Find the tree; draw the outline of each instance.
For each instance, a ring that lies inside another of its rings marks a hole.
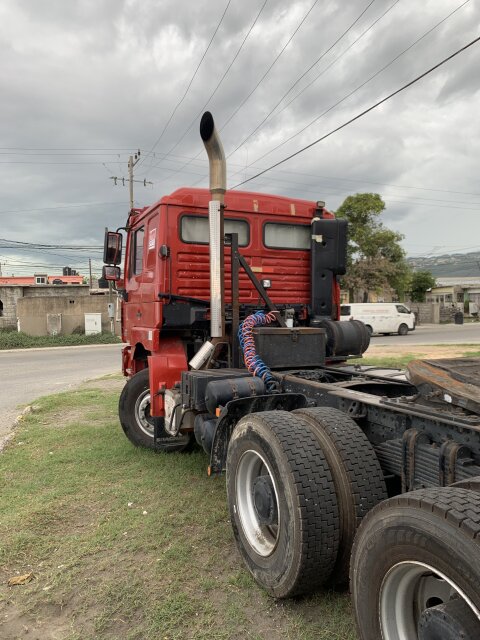
[[[347,273],[342,280],[343,285],[352,290],[363,291],[364,301],[368,301],[368,291],[374,291],[381,292],[386,286],[395,290],[401,300],[409,282],[411,273],[405,259],[405,252],[399,243],[404,236],[385,227],[378,219],[385,209],[385,204],[380,195],[373,193],[358,193],[352,196],[348,196],[336,212],[337,218],[345,218],[349,223],[349,236],[347,260],[348,265]]]
[[[425,295],[426,291],[434,287],[436,283],[435,279],[430,272],[426,271],[417,271],[412,274],[411,283],[411,300],[414,302],[425,302]]]

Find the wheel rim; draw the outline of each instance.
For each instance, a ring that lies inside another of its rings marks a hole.
[[[135,418],[138,426],[143,433],[152,438],[154,437],[154,426],[150,416],[150,390],[146,390],[138,396],[135,405]]]
[[[454,597],[460,597],[470,608],[480,620],[480,613],[468,596],[449,578],[441,572],[426,564],[414,561],[400,562],[390,569],[382,583],[380,593],[380,620],[383,640],[414,640],[418,639],[417,625],[422,612],[430,607],[447,602]]]
[[[237,467],[235,482],[236,502],[235,506],[244,533],[249,544],[258,555],[265,557],[271,555],[277,545],[280,528],[281,513],[279,507],[278,494],[274,478],[268,464],[260,454],[250,449],[243,454]],[[272,497],[275,503],[276,517],[276,523],[265,524],[256,507],[254,494],[256,481],[266,476],[273,489]]]

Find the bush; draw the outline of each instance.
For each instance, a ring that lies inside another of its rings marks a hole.
[[[121,342],[118,337],[109,333],[92,335],[76,334],[68,335],[46,336],[31,336],[22,332],[0,329],[0,350],[11,349],[66,346],[77,346],[95,344],[108,344]]]

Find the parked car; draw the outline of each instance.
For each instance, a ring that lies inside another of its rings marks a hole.
[[[354,303],[341,305],[341,320],[359,320],[365,323],[371,334],[376,333],[387,335],[393,333],[397,333],[400,335],[407,335],[408,331],[413,331],[415,328],[415,316],[413,312],[404,305],[399,303]]]

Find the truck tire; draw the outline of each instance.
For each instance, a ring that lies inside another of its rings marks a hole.
[[[353,548],[350,576],[354,610],[360,640],[444,640],[480,638],[480,495],[464,489],[446,487],[413,491],[383,502],[370,512],[359,527]],[[461,600],[461,607],[452,604],[457,600]],[[476,627],[472,637],[472,619]],[[462,610],[469,615],[457,613]],[[437,609],[444,604],[443,611]],[[457,634],[452,636],[451,629]]]
[[[408,328],[407,324],[403,323],[399,325],[398,331],[398,335],[403,336],[407,335],[408,333]]]
[[[299,415],[308,423],[324,454],[331,471],[338,501],[340,540],[336,563],[329,582],[336,585],[348,583],[351,550],[356,531],[362,520],[373,507],[388,497],[383,473],[374,450],[367,437],[354,420],[337,409],[324,407],[295,410],[294,414]]]
[[[189,446],[191,438],[189,434],[172,437],[161,428],[155,447],[154,436],[154,422],[150,415],[150,403],[149,372],[147,368],[138,372],[128,379],[121,393],[119,401],[119,416],[121,425],[125,434],[134,445],[166,452],[182,451]]]
[[[227,456],[227,488],[229,509],[234,535],[241,555],[256,581],[272,595],[279,599],[310,592],[325,583],[329,578],[336,559],[339,539],[337,499],[329,467],[309,427],[301,417],[284,411],[270,411],[244,416],[236,425],[229,444]]]
[[[373,330],[372,326],[367,324],[366,327],[369,334],[371,337],[373,334]]]
[[[480,476],[476,476],[471,478],[458,481],[449,486],[456,487],[466,489],[473,491],[480,492]]]

